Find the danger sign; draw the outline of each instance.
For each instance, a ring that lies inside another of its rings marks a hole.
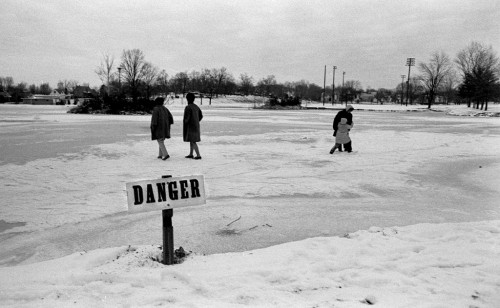
[[[206,203],[204,180],[203,174],[194,176],[174,177],[126,183],[127,198],[128,204],[128,210],[132,212],[141,212],[176,208],[190,206],[201,205]]]

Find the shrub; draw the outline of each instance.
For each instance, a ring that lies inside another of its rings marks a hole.
[[[140,98],[134,103],[133,101],[122,96],[117,95],[111,96],[105,95],[102,97],[97,97],[86,101],[80,105],[73,108],[68,111],[70,113],[76,113],[91,114],[95,113],[114,114],[137,114],[135,113],[144,114],[151,113],[155,105],[154,101],[144,98]]]
[[[290,96],[286,94],[282,97],[283,98],[271,97],[268,102],[270,106],[280,106],[284,107],[291,106],[299,106],[301,105],[301,101],[300,97],[294,96]]]
[[[95,113],[101,111],[102,107],[102,102],[100,99],[96,98],[91,98],[93,99],[88,99],[79,105],[69,110],[68,113],[84,113],[86,114],[91,113]]]

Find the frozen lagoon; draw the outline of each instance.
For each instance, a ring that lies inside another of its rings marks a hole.
[[[330,110],[275,111],[202,105],[205,117],[202,123],[201,162],[184,159],[189,147],[181,138],[182,105],[169,106],[174,115],[173,138],[166,143],[172,158],[167,161],[156,160],[157,146],[149,137],[149,116],[67,115],[65,106],[34,106],[0,105],[0,184],[2,195],[0,210],[0,265],[5,266],[51,259],[78,251],[126,245],[161,244],[161,213],[128,214],[124,183],[138,180],[158,178],[165,174],[177,175],[204,174],[208,193],[208,205],[174,210],[175,245],[200,253],[211,253],[248,250],[311,237],[337,235],[371,227],[403,226],[423,222],[456,222],[500,219],[500,172],[500,119],[459,117],[433,112],[387,112],[354,111],[355,126],[351,135],[356,153],[327,154],[333,142],[331,123],[336,112]]]

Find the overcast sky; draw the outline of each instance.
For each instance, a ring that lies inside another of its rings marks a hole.
[[[61,80],[70,79],[96,86],[101,84],[94,71],[101,61],[104,53],[113,54],[118,65],[123,50],[136,48],[143,51],[147,60],[172,76],[178,72],[225,67],[237,80],[243,72],[253,77],[255,82],[269,75],[275,75],[278,82],[306,80],[322,86],[324,66],[327,65],[327,85],[332,83],[333,65],[337,66],[335,84],[341,84],[344,70],[346,80],[359,80],[363,88],[394,88],[401,80],[401,74],[407,75],[406,58],[415,57],[417,62],[428,60],[433,51],[443,51],[453,58],[473,41],[477,41],[500,52],[500,0],[428,0],[424,1],[386,0],[326,0],[322,1],[248,0],[231,1],[185,0],[104,0],[25,0],[0,0],[0,76],[12,76],[15,82],[40,83],[48,81],[53,88]],[[417,68],[412,68],[412,75],[418,73]]]

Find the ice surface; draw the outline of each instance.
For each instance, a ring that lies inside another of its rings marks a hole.
[[[356,153],[327,154],[333,142],[331,123],[336,110],[274,111],[243,108],[221,108],[229,105],[201,105],[205,116],[202,124],[201,161],[186,160],[188,146],[181,138],[182,104],[169,105],[174,115],[173,138],[166,142],[172,159],[165,161],[156,160],[157,144],[149,138],[149,116],[67,115],[65,106],[2,106],[0,186],[2,190],[0,216],[4,221],[25,223],[0,233],[3,248],[0,254],[0,264],[28,263],[65,255],[75,251],[129,244],[152,244],[161,242],[161,213],[128,215],[124,183],[141,180],[158,178],[165,174],[175,175],[205,174],[209,202],[204,206],[175,210],[174,221],[177,243],[200,253],[240,251],[322,235],[340,235],[376,225],[382,227],[428,222],[474,221],[500,218],[499,198],[500,138],[499,118],[448,117],[445,113],[421,112],[373,112],[358,110],[354,112],[355,125],[351,135]],[[227,224],[240,216],[240,220],[228,228]],[[389,105],[384,108],[398,110],[400,106]]]
[[[286,111],[247,110],[226,105],[202,106],[206,118],[202,123],[201,161],[186,160],[187,146],[180,138],[182,105],[170,105],[176,120],[172,139],[166,142],[172,158],[166,161],[156,160],[157,145],[149,139],[149,116],[107,116],[66,114],[63,106],[0,106],[0,184],[2,197],[0,207],[0,301],[4,307],[114,307],[118,306],[261,307],[365,307],[373,304],[382,307],[496,307],[499,300],[500,237],[499,172],[500,125],[498,118],[457,117],[425,111],[413,113],[354,111],[355,127],[351,133],[356,153],[327,154],[333,142],[331,123],[335,110]],[[209,192],[207,205],[174,210],[175,246],[183,246],[195,253],[181,265],[165,266],[155,261],[161,253],[161,213],[151,212],[131,215],[126,212],[125,183],[165,175],[186,175],[204,173]],[[391,105],[365,108],[398,110],[403,107]],[[469,114],[470,110],[459,107],[448,111],[458,114]]]

